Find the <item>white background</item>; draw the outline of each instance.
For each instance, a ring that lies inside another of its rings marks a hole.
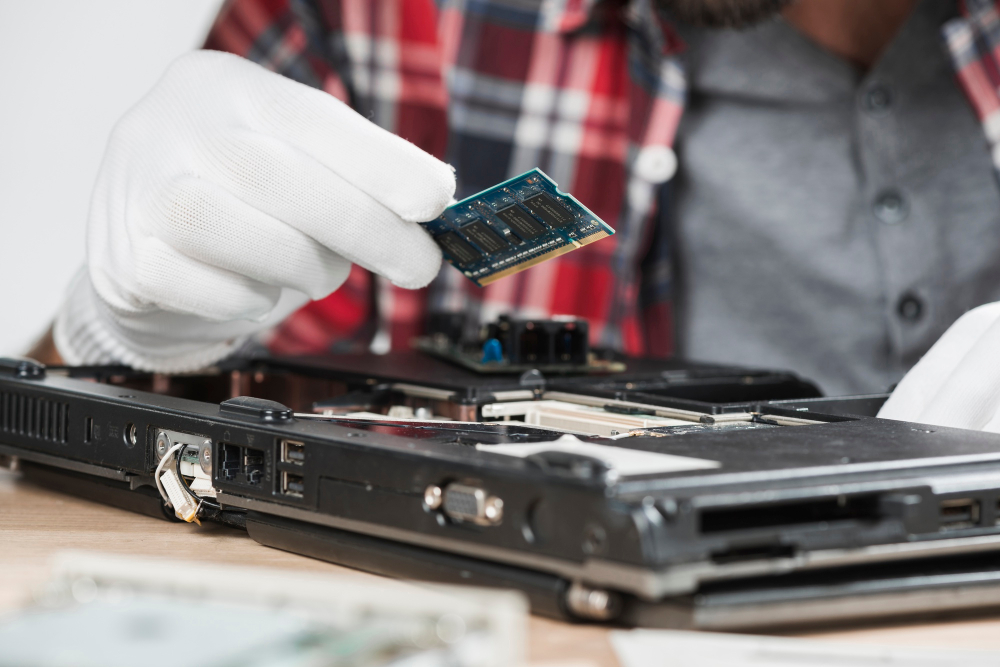
[[[173,58],[200,45],[222,0],[114,0],[27,2],[0,0],[0,355],[23,353],[48,325],[60,303],[67,284],[84,259],[84,230],[90,195],[109,132],[118,118],[150,89]]]

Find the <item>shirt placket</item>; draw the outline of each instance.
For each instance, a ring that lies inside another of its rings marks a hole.
[[[877,68],[864,79],[858,89],[856,103],[858,157],[861,163],[862,182],[858,210],[859,222],[869,228],[873,237],[883,289],[882,306],[887,338],[886,381],[899,376],[928,348],[940,307],[941,291],[935,278],[941,259],[934,216],[924,199],[926,194],[911,187],[905,173],[904,142],[911,140],[905,126],[907,107],[910,103],[902,73],[890,66]]]

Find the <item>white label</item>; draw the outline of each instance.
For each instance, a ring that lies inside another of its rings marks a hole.
[[[477,450],[522,458],[543,452],[554,451],[578,454],[603,461],[607,466],[623,476],[720,468],[720,463],[716,461],[639,450],[580,441],[576,436],[567,435],[551,442],[522,444],[476,445]]]

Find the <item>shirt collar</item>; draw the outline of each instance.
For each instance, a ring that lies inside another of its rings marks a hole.
[[[542,25],[545,30],[567,35],[581,31],[589,25],[603,19],[607,11],[615,11],[632,31],[637,34],[656,52],[666,55],[675,54],[683,50],[683,43],[668,22],[663,19],[656,10],[652,0],[543,0],[541,12]]]

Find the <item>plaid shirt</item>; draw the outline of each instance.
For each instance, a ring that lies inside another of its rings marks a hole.
[[[233,52],[298,81],[322,89],[352,105],[358,112],[456,167],[459,199],[538,166],[615,228],[615,236],[479,289],[447,265],[428,289],[407,292],[355,266],[346,284],[328,298],[308,304],[273,332],[268,345],[278,354],[365,349],[373,339],[403,349],[422,328],[428,311],[465,312],[483,321],[505,312],[534,318],[562,314],[588,318],[593,344],[639,355],[669,355],[673,348],[671,248],[667,216],[668,181],[677,163],[670,149],[685,105],[686,81],[681,59],[683,45],[647,0],[444,0],[436,7],[432,0],[229,0],[207,38],[206,48]],[[960,81],[982,123],[1000,165],[1000,0],[959,0],[962,15],[941,27]]]

